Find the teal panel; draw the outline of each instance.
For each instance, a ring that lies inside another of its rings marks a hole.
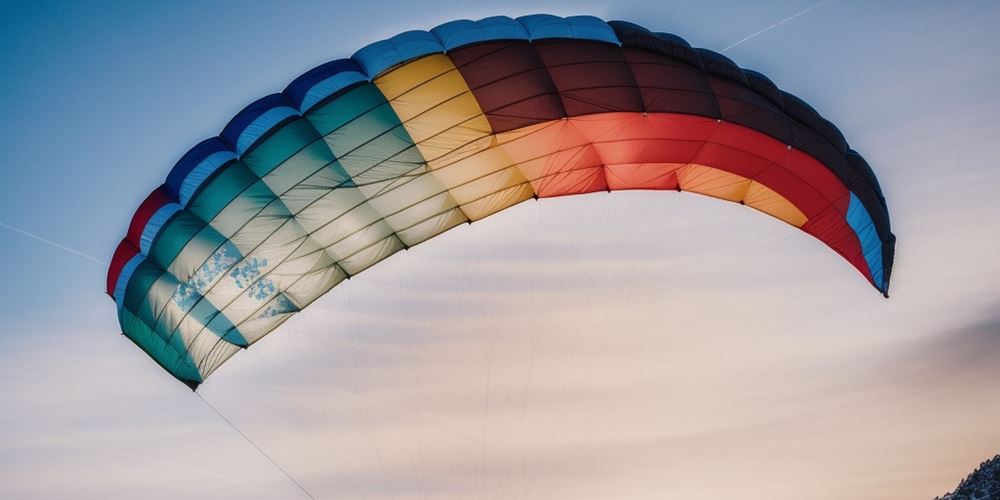
[[[286,161],[304,148],[318,140],[320,136],[306,120],[296,119],[283,126],[261,142],[249,152],[241,157],[241,161],[247,166],[259,177],[263,177],[276,167]]]
[[[322,138],[317,137],[313,142],[301,149],[262,178],[273,192],[280,195],[285,193],[311,176],[322,170],[329,165],[335,164],[336,160]]]
[[[235,345],[244,346],[248,345],[247,341],[243,337],[232,322],[222,313],[217,313],[207,325],[205,329],[212,333],[217,337]]]
[[[124,297],[124,308],[130,311],[138,311],[151,287],[160,276],[164,274],[164,270],[147,260],[141,263],[134,271],[127,285]]]
[[[164,271],[150,286],[139,308],[131,311],[148,325],[155,326],[164,309],[170,302],[172,297],[180,284],[174,276]],[[167,334],[163,333],[164,340],[167,338]]]
[[[206,225],[184,246],[174,258],[169,270],[173,274],[181,281],[188,281],[208,259],[214,253],[226,242],[225,238],[212,227]]]
[[[368,83],[356,87],[305,115],[308,120],[320,135],[325,135],[345,125],[360,116],[377,107],[384,105],[387,101],[376,85]]]
[[[179,352],[166,343],[163,339],[147,326],[144,322],[128,311],[123,309],[118,313],[124,334],[134,342],[155,361],[161,366],[172,374],[181,379],[198,383],[203,380],[194,363],[186,352]]]
[[[202,231],[206,224],[189,212],[181,210],[163,229],[155,241],[149,253],[149,259],[164,269],[169,269],[174,260],[184,247]]]
[[[260,180],[253,172],[240,162],[236,162],[223,169],[203,187],[190,202],[188,209],[203,221],[211,221],[240,193],[248,187]]]

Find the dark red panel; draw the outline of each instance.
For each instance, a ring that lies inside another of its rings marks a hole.
[[[643,101],[636,81],[620,47],[601,42],[556,39],[533,42],[553,81],[560,94],[567,116],[577,116],[595,113],[644,110]]]
[[[786,144],[792,144],[792,126],[788,117],[775,105],[768,99],[749,88],[731,80],[714,75],[707,75],[709,83],[716,95],[722,119],[743,125],[765,133]]]
[[[842,195],[846,192],[847,161],[823,136],[781,111],[775,103],[748,87],[728,79],[709,74],[684,61],[650,50],[581,40],[553,39],[532,42],[514,41],[491,42],[461,48],[448,53],[472,89],[495,131],[503,132],[568,116],[577,117],[620,111],[679,114],[721,119],[738,127],[720,126],[713,136],[700,138],[706,146],[694,146],[669,123],[637,122],[648,128],[669,127],[651,135],[632,128],[635,124],[623,123],[616,125],[630,130],[597,131],[595,146],[608,165],[635,165],[660,163],[691,162],[711,165],[750,178],[757,178],[786,196],[811,218],[835,200],[834,209],[844,215],[848,206]],[[880,207],[879,200],[865,189],[858,190],[866,206]],[[671,185],[670,179],[655,179],[653,185]],[[604,140],[604,134],[617,135],[621,142]],[[826,168],[816,169],[817,161]]]
[[[679,60],[654,52],[637,48],[626,47],[622,50],[625,58],[631,67],[636,83],[639,87],[645,110],[649,112],[667,112],[691,114],[718,118],[720,113],[714,92],[705,75],[700,69]]]
[[[789,121],[792,127],[793,138],[791,145],[795,148],[804,151],[822,163],[846,184],[846,174],[848,167],[846,159],[832,144],[815,131],[791,119]]]
[[[448,54],[471,89],[495,132],[503,132],[564,117],[565,113],[557,90],[535,48],[528,42],[501,41],[474,45],[456,49]]]

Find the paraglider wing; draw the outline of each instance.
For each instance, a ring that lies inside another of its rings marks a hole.
[[[742,69],[720,54],[692,47],[675,35],[656,33],[626,22],[605,22],[593,17],[534,16],[454,21],[427,31],[411,31],[364,47],[350,58],[332,61],[297,77],[283,92],[258,99],[233,118],[220,135],[198,144],[180,159],[162,184],[140,206],[110,265],[106,289],[116,302],[123,332],[173,375],[194,388],[239,349],[249,346],[343,280],[402,250],[464,223],[478,220],[530,198],[633,189],[688,191],[743,204],[787,222],[820,239],[848,261],[880,291],[887,294],[894,247],[885,201],[871,168],[847,143],[838,129],[801,100],[780,90],[763,75]]]

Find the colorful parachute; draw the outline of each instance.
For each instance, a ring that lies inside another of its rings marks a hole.
[[[846,142],[839,130],[796,96],[780,91],[765,76],[740,68],[719,53],[693,48],[676,35],[652,32],[633,24],[587,17],[534,16],[453,21],[427,31],[412,31],[366,46],[350,58],[331,61],[298,77],[280,94],[269,95],[244,108],[218,136],[198,144],[179,160],[163,184],[140,205],[111,263],[106,286],[116,303],[123,332],[173,375],[194,388],[237,351],[252,344],[334,286],[391,255],[466,222],[477,220],[531,198],[631,189],[684,190],[744,204],[796,226],[824,242],[855,266],[880,292],[887,293],[894,246],[885,201],[871,168]]]

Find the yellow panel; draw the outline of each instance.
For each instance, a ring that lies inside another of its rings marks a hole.
[[[808,219],[802,212],[784,197],[767,187],[757,182],[752,182],[744,199],[744,203],[749,206],[786,222],[797,227],[802,227]]]
[[[476,220],[533,196],[530,187],[525,193],[526,180],[505,149],[497,147],[497,140],[488,121],[473,94],[459,72],[447,56],[436,54],[405,64],[374,81],[387,98],[422,155],[433,178],[441,183],[469,219]]]
[[[451,194],[470,220],[478,220],[519,202],[532,198],[535,194],[520,168],[515,165],[513,160],[505,149],[495,144],[495,137],[489,136],[493,141],[491,147],[431,171],[433,175],[450,187]]]
[[[447,73],[457,71],[449,58],[441,54],[434,54],[409,62],[378,77],[374,82],[388,101],[392,101],[404,94],[427,82]],[[393,106],[397,113],[402,118],[405,111]]]
[[[492,134],[492,130],[477,101],[459,72],[446,55],[434,54],[406,64],[378,78],[374,82],[384,94],[423,156],[428,162],[431,169],[435,168],[434,161],[454,151],[463,149]],[[487,147],[491,144],[487,141],[480,144],[480,149]]]
[[[679,185],[682,190],[701,194],[734,202],[742,201],[752,181],[744,177],[707,166],[695,164],[691,164],[679,170],[677,176]]]
[[[525,183],[513,186],[503,190],[494,192],[483,197],[462,205],[462,209],[471,220],[479,220],[497,212],[526,200],[533,198],[535,194],[530,183]]]
[[[741,176],[703,165],[691,164],[678,171],[678,179],[682,190],[694,192],[730,201],[739,202],[784,221],[799,228],[807,221],[807,217],[789,201],[774,191],[760,183]]]

